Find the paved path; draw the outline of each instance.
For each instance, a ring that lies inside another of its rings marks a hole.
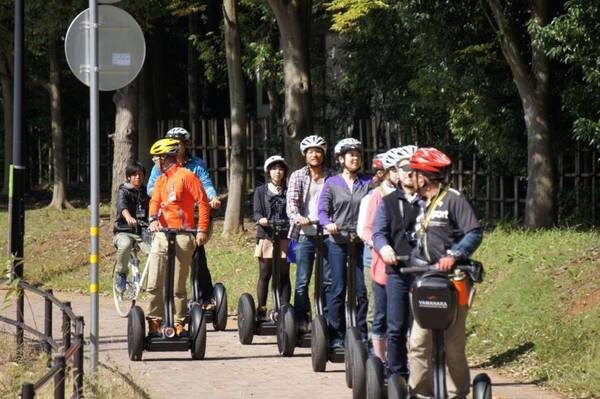
[[[167,353],[145,352],[141,362],[129,362],[126,348],[126,319],[119,318],[112,305],[112,298],[102,296],[100,304],[100,363],[132,375],[137,384],[154,398],[182,397],[187,398],[325,398],[330,399],[351,397],[351,391],[345,387],[344,364],[328,364],[326,373],[314,373],[311,367],[310,348],[297,348],[293,358],[282,358],[278,355],[275,337],[255,337],[253,345],[243,346],[238,342],[235,318],[230,318],[227,331],[215,333],[210,325],[207,340],[206,359],[202,361],[192,361],[188,352],[173,352]],[[494,383],[494,398],[511,399],[561,399],[561,396],[544,391],[533,385],[516,383],[488,371]],[[86,322],[86,341],[89,333],[89,298],[81,295],[62,293],[57,295],[62,301],[71,300],[76,314],[84,315]],[[43,302],[34,296],[28,295],[29,302],[34,310],[39,329],[43,329]],[[55,336],[59,338],[58,327],[59,313],[55,311]],[[3,311],[3,315],[13,317],[14,312],[12,307]],[[26,316],[28,324],[30,312],[26,302]]]

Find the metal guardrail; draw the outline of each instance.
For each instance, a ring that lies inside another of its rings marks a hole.
[[[17,337],[22,336],[25,331],[37,338],[41,343],[43,349],[52,359],[49,370],[35,383],[27,382],[23,383],[21,389],[21,398],[26,399],[33,399],[37,391],[52,379],[54,383],[54,399],[65,399],[65,385],[68,360],[72,359],[73,387],[73,398],[83,398],[84,354],[84,318],[75,314],[71,308],[71,303],[58,300],[53,294],[52,290],[42,290],[22,280],[18,284],[18,288],[38,295],[44,298],[44,332],[39,331],[19,321],[0,316],[0,322],[15,326],[17,330]],[[59,346],[52,336],[53,318],[53,304],[62,312],[62,346]],[[17,352],[21,352],[22,341],[17,340]]]

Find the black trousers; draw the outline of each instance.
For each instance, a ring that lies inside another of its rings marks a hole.
[[[204,247],[202,245],[196,249],[193,260],[194,272],[198,275],[199,293],[200,301],[203,303],[210,300],[214,298],[213,291],[213,285],[212,278],[210,272],[208,268],[206,254]]]

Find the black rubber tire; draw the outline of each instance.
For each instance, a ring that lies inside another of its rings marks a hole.
[[[256,313],[253,297],[248,293],[244,293],[240,298],[238,304],[238,334],[240,343],[244,345],[248,345],[252,343],[255,328],[256,318],[255,311]]]
[[[138,361],[142,360],[142,356],[145,344],[145,318],[143,310],[137,305],[131,308],[128,314],[127,340],[128,354],[131,361]]]
[[[191,347],[190,349],[192,360],[202,360],[205,356],[207,336],[206,318],[204,317],[202,309],[200,305],[196,304],[192,306],[190,314],[190,327]]]
[[[215,331],[223,331],[226,329],[228,314],[228,305],[226,289],[222,283],[216,283],[213,289],[213,293],[215,300],[215,310],[212,323]]]
[[[473,381],[473,399],[492,399],[492,385],[491,380],[487,374],[483,373],[476,376]]]
[[[366,346],[360,339],[359,341],[355,340],[354,343],[352,359],[352,383],[353,399],[363,399],[366,395],[366,363],[368,355]]]
[[[384,378],[384,365],[378,357],[374,356],[370,356],[367,361],[366,366],[366,399],[382,399],[386,397],[385,383]]]
[[[408,399],[408,387],[407,383],[404,378],[397,374],[391,374],[388,379],[388,399]]]
[[[289,357],[293,356],[296,345],[297,332],[293,308],[290,304],[283,304],[280,308],[277,330],[277,343],[280,356]]]
[[[313,320],[312,324],[311,341],[311,349],[312,367],[314,372],[325,372],[328,358],[329,345],[328,338],[328,327],[325,318],[321,315],[317,315]]]
[[[353,360],[355,341],[354,337],[352,333],[352,328],[348,328],[346,332],[344,340],[344,349],[345,377],[345,381],[348,388],[352,388],[353,384],[352,377],[352,372]]]

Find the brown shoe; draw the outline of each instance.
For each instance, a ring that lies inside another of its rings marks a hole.
[[[161,321],[157,319],[148,319],[148,336],[152,338],[156,338],[160,336],[162,334],[160,333],[161,327]]]
[[[184,324],[178,323],[177,322],[175,326],[176,334],[177,336],[184,337],[188,336],[188,333],[186,329],[185,328]]]

